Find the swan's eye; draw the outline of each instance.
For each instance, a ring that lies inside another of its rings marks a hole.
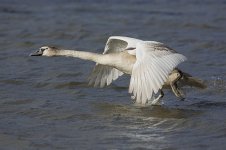
[[[41,48],[39,49],[43,52],[46,48]]]

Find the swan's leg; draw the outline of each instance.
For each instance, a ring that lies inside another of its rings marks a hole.
[[[163,98],[164,94],[162,90],[160,90],[160,93],[158,97],[151,102],[151,105],[161,105],[161,99]]]
[[[182,78],[183,74],[177,70],[175,70],[169,77],[170,85],[172,90],[176,97],[178,97],[182,100],[184,99],[184,95],[182,91],[178,88],[177,82]]]

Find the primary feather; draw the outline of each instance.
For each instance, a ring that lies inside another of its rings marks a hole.
[[[165,81],[167,80],[169,73],[171,73],[174,68],[180,63],[186,60],[186,57],[167,47],[163,44],[158,42],[149,41],[145,41],[137,43],[136,50],[136,63],[135,63],[132,71],[129,89],[129,93],[133,93],[136,98],[137,103],[145,104],[148,100],[152,98],[153,94],[157,94],[157,93],[162,87]]]

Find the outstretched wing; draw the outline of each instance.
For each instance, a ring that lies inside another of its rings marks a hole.
[[[108,66],[97,64],[94,68],[92,73],[91,74],[88,79],[89,79],[89,85],[94,85],[94,87],[101,87],[101,88],[107,85],[107,86],[111,84],[113,80],[114,81],[115,80],[120,76],[124,74],[120,71],[114,68]]]
[[[139,42],[136,47],[136,62],[134,65],[132,72],[129,89],[129,92],[133,94],[136,98],[136,103],[145,104],[151,99],[153,94],[157,94],[158,92],[162,87],[171,72],[177,65],[186,60],[186,57],[181,54],[178,53],[172,49],[168,47],[162,43],[151,41],[142,41],[144,42]]]
[[[115,80],[120,76],[124,73],[112,67],[107,66],[99,64],[96,64],[96,65],[93,70],[88,79],[89,81],[89,85],[93,85],[96,87],[103,87],[107,85],[112,84],[110,83]],[[105,46],[105,48],[103,54],[115,53],[123,51],[128,48],[133,47],[135,47],[137,42],[142,40],[126,37],[120,36],[113,36],[109,38]]]
[[[138,39],[122,36],[111,36],[108,40],[105,46],[104,53],[102,54],[114,53],[124,51],[126,49],[131,48],[135,48],[137,43],[141,41],[143,41]]]

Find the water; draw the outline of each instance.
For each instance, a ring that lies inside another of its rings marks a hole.
[[[150,1],[146,0],[140,1],[103,1],[99,0],[73,1],[67,0],[63,1],[7,0],[0,0],[0,124],[0,149],[8,150],[67,149],[193,149],[226,149],[226,131],[226,69],[226,34],[226,4],[224,0],[189,1],[181,0],[167,1],[163,0],[157,1]],[[198,90],[190,88],[184,88],[187,96],[186,101],[179,101],[170,91],[166,91],[164,99],[164,106],[139,108],[132,104],[128,91],[129,77],[125,76],[121,78],[108,87],[103,89],[88,87],[86,78],[93,68],[94,63],[71,58],[60,58],[28,57],[29,54],[44,45],[52,45],[70,49],[76,49],[102,53],[107,38],[112,35],[118,35],[129,36],[146,40],[154,40],[163,42],[188,57],[188,61],[179,66],[182,70],[203,79],[208,86],[206,90]]]

